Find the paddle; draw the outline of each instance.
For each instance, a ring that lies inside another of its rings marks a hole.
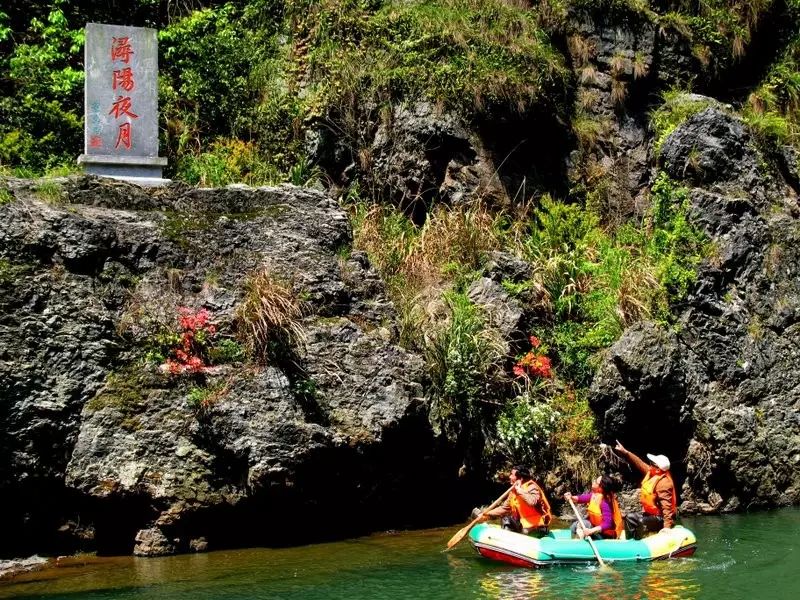
[[[604,562],[599,553],[590,535],[585,537],[585,538],[589,543],[597,559],[599,565],[601,569],[610,569],[610,567]],[[582,527],[587,528],[571,497],[568,500],[579,523]]]
[[[483,510],[479,516],[467,525],[461,529],[454,535],[450,539],[447,544],[447,548],[448,550],[460,543],[474,525],[481,521],[485,513],[493,509],[502,503],[512,490],[513,486],[507,490],[487,508]]]

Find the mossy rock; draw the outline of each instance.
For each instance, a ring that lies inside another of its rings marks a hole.
[[[136,413],[141,411],[146,406],[147,398],[141,378],[136,372],[136,367],[131,366],[119,371],[113,372],[108,375],[105,386],[102,391],[86,403],[85,408],[92,413],[108,407],[114,408],[125,415],[126,420]]]

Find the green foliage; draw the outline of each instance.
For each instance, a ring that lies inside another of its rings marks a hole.
[[[540,389],[532,388],[525,391],[506,404],[498,418],[496,426],[498,438],[502,442],[513,461],[533,465],[554,442],[554,437],[560,423],[562,416]]]
[[[36,185],[35,190],[36,195],[43,201],[53,204],[62,202],[65,198],[65,193],[61,185],[55,181],[49,180],[42,180]]]
[[[163,59],[161,68],[164,84],[160,91],[163,97],[162,108],[168,119],[177,111],[184,119],[182,135],[189,135],[211,131],[232,132],[250,108],[252,97],[247,84],[251,69],[258,56],[256,45],[237,32],[236,23],[238,15],[233,5],[226,5],[216,10],[206,9],[195,11],[159,32],[159,44]]]
[[[413,246],[419,235],[419,231],[410,219],[400,210],[376,204],[372,205],[359,201],[351,206],[350,211],[355,236],[354,247],[367,251],[371,261],[380,271],[384,277],[391,278],[398,275],[404,262],[411,252]]]
[[[657,178],[652,191],[653,208],[650,222],[642,225],[625,224],[614,230],[601,228],[597,216],[580,206],[559,203],[546,196],[542,198],[529,226],[529,235],[522,243],[522,253],[536,269],[532,287],[541,286],[546,292],[552,322],[542,335],[555,352],[553,356],[559,376],[579,388],[588,385],[595,368],[593,358],[601,350],[611,345],[628,325],[642,318],[669,319],[669,303],[683,299],[696,275],[697,266],[708,251],[707,238],[689,223],[687,216],[688,191],[674,184],[663,174]]]
[[[289,169],[288,176],[288,181],[294,185],[302,187],[308,187],[313,185],[318,182],[321,177],[321,170],[315,166],[305,157],[300,157],[294,165]]]
[[[183,154],[178,164],[178,173],[186,182],[206,187],[220,187],[233,183],[244,183],[255,186],[270,184],[280,181],[281,176],[276,167],[259,154],[258,148],[253,144],[234,139],[218,139],[211,143],[207,151],[197,154],[190,152]]]
[[[237,182],[259,185],[285,180],[289,170],[298,160],[301,139],[296,126],[301,116],[301,103],[295,92],[287,87],[288,54],[284,40],[282,3],[271,0],[254,0],[239,8],[231,3],[195,11],[173,22],[159,33],[162,70],[159,89],[161,112],[168,155],[177,166],[177,174],[191,183],[214,186]]]
[[[681,3],[676,9],[666,12],[657,18],[662,30],[673,30],[687,39],[692,45],[693,54],[700,62],[713,71],[719,71],[732,65],[745,55],[753,33],[765,15],[773,8],[774,0],[749,0],[745,2],[738,0],[705,0],[695,6]]]
[[[5,188],[0,188],[0,207],[11,202],[14,200],[14,196],[12,192]]]
[[[588,405],[585,390],[563,389],[551,384],[545,385],[541,383],[523,387],[517,396],[504,405],[496,424],[497,436],[511,462],[544,466],[563,464],[576,482],[586,483],[597,474],[597,466],[591,458],[597,443],[597,434],[594,414]]]
[[[695,282],[697,265],[709,252],[708,238],[688,221],[688,190],[678,186],[662,172],[656,179],[652,189],[652,233],[645,241],[646,254],[653,263],[656,277],[667,294],[670,302],[675,302],[684,298],[691,283]]]
[[[500,107],[523,111],[564,91],[567,74],[563,61],[538,25],[533,11],[498,0],[427,0],[412,2],[345,0],[312,1],[299,0],[291,3],[291,13],[299,22],[303,40],[308,40],[308,72],[313,84],[312,114],[328,115],[331,106],[339,112],[356,98],[362,102],[371,97],[380,103],[396,98],[425,98],[471,113],[493,110]]]
[[[83,71],[80,66],[83,30],[68,22],[62,7],[68,3],[64,0],[56,0],[44,20],[35,17],[30,21],[28,29],[8,54],[0,53],[0,72],[4,72],[0,100],[0,164],[7,164],[42,171],[52,166],[74,161],[81,144],[82,132],[82,99]],[[0,37],[8,38],[8,33],[0,20]]]
[[[443,295],[450,316],[430,334],[425,350],[426,360],[430,375],[432,392],[436,401],[436,411],[439,417],[455,416],[470,420],[476,416],[480,399],[486,392],[491,373],[497,369],[503,358],[502,348],[492,330],[488,327],[481,310],[471,302],[465,293],[447,292]]]
[[[247,357],[246,349],[238,342],[229,338],[225,338],[210,347],[208,353],[211,364],[218,364],[239,363],[244,361]]]

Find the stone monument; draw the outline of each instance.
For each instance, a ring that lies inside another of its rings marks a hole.
[[[162,178],[162,170],[168,159],[158,156],[158,103],[157,88],[158,62],[156,29],[88,23],[85,30],[85,132],[84,153],[77,158],[87,173],[123,179],[145,185],[161,185],[169,181]]]

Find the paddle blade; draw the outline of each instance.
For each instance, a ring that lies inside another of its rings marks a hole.
[[[464,527],[451,537],[447,544],[447,549],[450,549],[462,541],[465,536],[466,536],[474,523],[471,523]]]

